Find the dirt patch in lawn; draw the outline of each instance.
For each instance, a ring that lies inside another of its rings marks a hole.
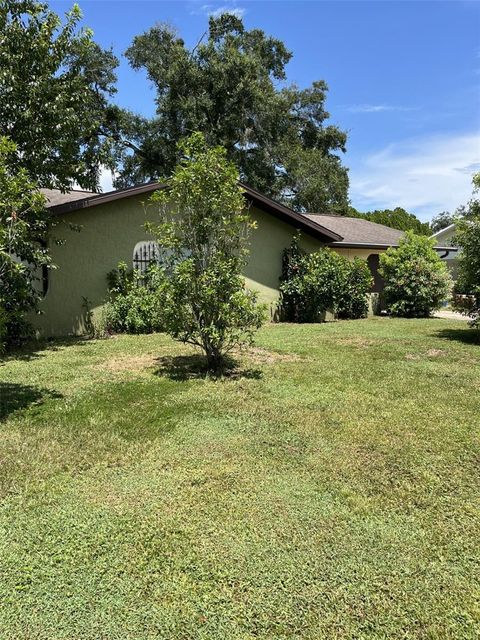
[[[94,366],[95,369],[113,373],[134,372],[138,372],[155,366],[158,361],[158,356],[153,354],[144,354],[140,356],[121,356],[110,359]]]
[[[353,346],[362,349],[366,349],[374,345],[376,341],[363,338],[360,336],[352,336],[354,337],[344,338],[337,340],[337,343],[341,345]]]
[[[445,355],[446,353],[444,350],[440,349],[429,349],[426,354],[428,358],[429,357],[439,357]]]
[[[250,348],[234,354],[236,356],[249,358],[247,359],[258,364],[273,364],[277,362],[295,362],[306,359],[296,354],[275,352],[257,347],[250,347]]]
[[[404,356],[406,360],[419,360],[425,358],[436,358],[444,356],[446,353],[446,351],[441,349],[429,349],[428,351],[421,353],[414,354],[412,353],[408,353]]]
[[[92,366],[95,370],[114,374],[131,373],[140,373],[149,369],[157,368],[157,373],[165,374],[164,368],[172,369],[172,365],[178,373],[181,368],[185,376],[187,368],[190,374],[186,377],[203,377],[205,368],[205,359],[198,351],[185,355],[160,357],[156,354],[145,354],[138,356],[119,355],[108,360]],[[244,368],[252,365],[270,365],[281,362],[293,362],[302,361],[307,359],[296,354],[275,352],[257,347],[253,347],[246,349],[240,349],[231,353],[232,364],[226,373],[227,377],[243,377],[245,373]]]

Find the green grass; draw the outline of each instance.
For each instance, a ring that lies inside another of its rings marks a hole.
[[[0,367],[0,640],[258,639],[479,638],[479,503],[480,341],[464,322],[439,320],[409,321],[380,319],[319,325],[272,325],[259,332],[257,351],[242,357],[241,372],[216,382],[197,375],[198,357],[162,335],[57,343],[16,356]]]

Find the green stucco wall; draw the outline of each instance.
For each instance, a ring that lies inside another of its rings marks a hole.
[[[153,239],[145,232],[144,225],[147,220],[156,221],[154,208],[145,210],[143,199],[132,197],[66,214],[55,229],[50,245],[53,261],[57,268],[50,272],[48,292],[40,306],[41,314],[34,317],[34,323],[40,333],[46,336],[80,334],[85,331],[86,310],[83,305],[83,297],[87,298],[94,315],[98,317],[107,294],[106,274],[117,266],[120,260],[132,265],[133,249],[138,241]],[[282,252],[290,243],[295,229],[289,225],[260,210],[252,208],[251,215],[257,222],[257,229],[252,232],[249,262],[245,273],[247,286],[259,292],[259,299],[269,304],[273,318],[277,298]],[[305,249],[313,250],[321,246],[319,241],[305,236],[302,242]],[[70,225],[81,226],[81,231],[73,230]],[[63,241],[59,246],[54,239]]]
[[[62,241],[61,245],[56,244],[53,237],[49,243],[53,261],[57,268],[50,273],[48,292],[40,306],[42,313],[36,320],[37,327],[46,335],[67,335],[73,333],[82,333],[85,328],[85,310],[82,306],[84,297],[88,298],[94,313],[98,314],[105,299],[107,291],[106,275],[121,261],[131,264],[134,245],[139,241],[148,239],[143,226],[147,219],[141,199],[132,197],[65,215],[55,229],[53,235]],[[69,225],[76,225],[81,227],[80,231],[73,230]]]
[[[50,242],[50,249],[56,269],[50,272],[48,293],[40,305],[41,315],[37,315],[32,319],[40,334],[47,336],[77,334],[85,332],[86,309],[83,305],[83,298],[87,298],[94,316],[98,317],[107,294],[106,275],[122,261],[132,265],[133,250],[137,242],[153,239],[145,232],[144,225],[147,220],[156,221],[155,209],[145,209],[144,202],[147,198],[130,197],[65,215],[57,226]],[[247,287],[259,292],[259,301],[269,304],[270,318],[274,318],[279,294],[278,289],[282,263],[282,251],[291,241],[296,229],[261,210],[252,208],[250,212],[258,227],[252,232],[249,261],[245,271]],[[321,246],[320,241],[304,234],[300,243],[306,251],[313,251]],[[351,258],[358,253],[351,250],[338,250]],[[81,226],[81,231],[73,230],[70,225]],[[62,240],[61,244],[56,244],[55,239]]]

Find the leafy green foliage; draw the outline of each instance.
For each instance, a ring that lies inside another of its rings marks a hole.
[[[385,280],[385,285],[383,293],[387,307],[392,315],[407,317],[427,317],[447,299],[451,289],[451,278],[445,264],[433,248],[434,241],[426,237],[416,235],[411,231],[407,231],[405,238],[401,240],[398,248],[390,248],[380,255],[380,265],[379,272]]]
[[[152,265],[142,274],[135,270],[129,270],[125,263],[119,263],[118,268],[108,273],[109,296],[104,309],[101,328],[103,332],[114,333],[147,334],[164,330],[163,308],[165,303],[165,277],[161,267]]]
[[[313,253],[304,253],[298,245],[299,238],[297,234],[293,239],[291,246],[284,251],[280,289],[281,293],[281,316],[283,320],[293,322],[318,322],[323,320],[325,312],[329,311],[344,319],[354,319],[364,317],[368,314],[368,296],[372,283],[372,277],[366,261],[357,258],[351,261],[330,249],[326,248]]]
[[[168,283],[165,307],[165,322],[168,331],[174,338],[201,348],[206,356],[209,369],[217,370],[221,367],[227,353],[237,346],[252,341],[254,331],[259,327],[264,319],[265,311],[263,307],[256,305],[256,294],[245,288],[242,272],[248,253],[248,229],[252,227],[242,191],[238,184],[238,174],[234,164],[226,159],[226,150],[220,147],[209,148],[203,135],[197,132],[181,143],[180,148],[183,158],[173,173],[168,190],[158,191],[151,197],[151,202],[159,206],[160,224],[147,227],[158,238]]]
[[[110,162],[110,145],[104,135],[116,111],[108,105],[108,98],[114,91],[116,59],[111,52],[104,51],[93,42],[91,30],[78,28],[82,13],[76,4],[67,14],[64,23],[46,4],[33,0],[2,0],[0,7],[0,135],[9,136],[17,145],[15,157],[17,166],[26,168],[42,187],[70,188],[75,181],[84,188],[95,189],[98,185],[99,167]]]
[[[341,319],[359,319],[367,316],[369,307],[368,300],[368,294],[370,293],[373,281],[371,272],[366,261],[356,256],[353,260],[346,260],[343,266],[343,271],[344,275],[342,287],[337,298],[337,316]]]
[[[435,233],[455,223],[460,220],[464,220],[475,219],[480,213],[479,208],[480,210],[479,200],[475,196],[476,191],[478,191],[478,174],[474,174],[472,181],[474,185],[474,195],[470,201],[465,205],[463,204],[458,206],[455,210],[453,214],[447,211],[442,212],[432,218],[431,225],[432,233]]]
[[[455,215],[447,211],[443,211],[433,217],[430,224],[431,232],[433,234],[438,232],[449,226],[455,222]]]
[[[228,157],[238,166],[242,180],[270,196],[284,199],[295,208],[323,211],[344,210],[347,205],[348,175],[337,154],[345,151],[346,134],[335,126],[324,124],[329,117],[325,107],[328,86],[322,80],[305,89],[285,85],[285,68],[292,55],[282,41],[268,36],[260,29],[246,30],[241,19],[230,14],[210,18],[208,30],[190,51],[183,40],[167,25],[157,25],[135,39],[125,54],[133,68],[145,70],[156,91],[156,116],[149,120],[124,112],[118,127],[119,140],[127,149],[122,158],[123,168],[118,184],[125,186],[171,174],[178,159],[177,142],[193,131],[202,131],[209,146],[220,145],[226,148]]]
[[[4,353],[6,341],[7,329],[7,316],[6,311],[4,307],[3,297],[0,297],[0,357]]]
[[[354,217],[363,218],[372,222],[390,227],[399,230],[406,231],[410,230],[419,235],[431,236],[432,231],[428,222],[422,222],[413,214],[400,207],[394,209],[376,210],[370,212],[362,213],[350,206],[348,215]]]
[[[455,297],[456,308],[472,318],[471,326],[480,327],[480,200],[477,195],[480,190],[480,172],[473,177],[474,189],[474,195],[469,204],[469,217],[457,219],[456,234],[456,244],[462,249],[458,259],[459,265],[458,281],[455,286],[456,291],[468,297]]]
[[[45,201],[36,184],[29,176],[26,170],[16,168],[15,156],[18,150],[15,144],[5,137],[0,137],[0,332],[0,343],[10,345],[22,339],[29,331],[29,326],[25,319],[26,312],[35,309],[41,293],[40,275],[42,268],[50,266],[50,259],[46,247],[47,234],[50,227],[50,220],[45,208]]]

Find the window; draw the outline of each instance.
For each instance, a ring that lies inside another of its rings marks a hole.
[[[41,297],[45,297],[48,291],[49,285],[49,270],[47,266],[43,265],[35,268],[31,263],[21,259],[15,254],[10,254],[13,260],[18,263],[23,264],[28,270],[31,280],[32,287]]]
[[[160,258],[160,252],[158,244],[153,241],[141,241],[136,244],[133,253],[133,268],[142,274],[146,271],[150,264],[159,262]]]
[[[373,283],[371,291],[377,293],[383,291],[384,285],[384,281],[378,271],[379,265],[379,254],[372,254],[368,256],[367,263],[373,277]]]

